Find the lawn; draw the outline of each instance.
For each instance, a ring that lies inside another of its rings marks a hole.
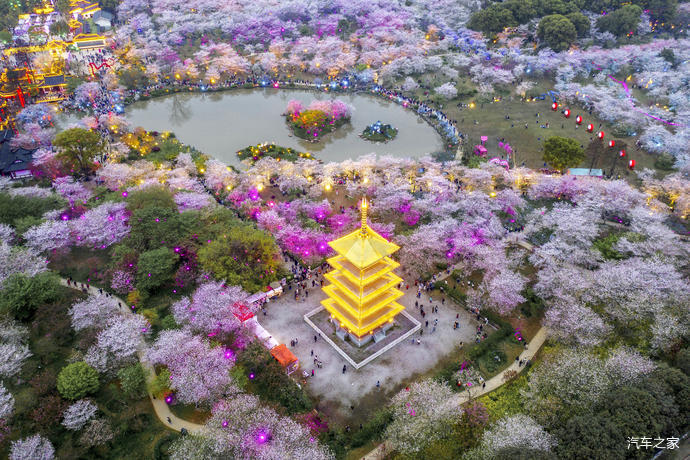
[[[512,95],[505,91],[497,91],[495,100],[483,98],[478,95],[461,97],[441,103],[442,110],[450,119],[457,121],[457,129],[466,136],[465,154],[472,154],[473,146],[480,143],[481,136],[487,136],[486,147],[491,158],[505,152],[497,146],[499,141],[508,142],[514,149],[516,165],[520,165],[524,162],[527,167],[537,169],[543,167],[543,143],[546,138],[553,136],[561,136],[573,138],[586,148],[595,134],[586,132],[586,124],[593,123],[596,132],[602,130],[606,133],[605,141],[612,139],[613,125],[600,119],[575,105],[564,105],[556,111],[551,110],[552,99],[548,96],[543,100],[524,101],[520,96]],[[628,145],[626,160],[635,159],[637,169],[649,168],[653,169],[656,156],[634,148],[637,136],[622,138],[614,138],[618,141],[625,141]],[[541,79],[529,94],[542,94],[553,89],[553,83]],[[427,101],[430,97],[423,95],[425,91],[433,92],[420,87],[414,94],[417,99]],[[575,117],[580,114],[583,118],[583,124],[576,129]],[[570,119],[566,119],[561,111],[568,107],[571,111]],[[620,161],[616,167],[616,172],[628,171]],[[603,161],[599,167],[611,168],[611,162]],[[586,159],[580,167],[589,167],[590,161]],[[474,108],[457,106],[467,105],[474,101]],[[458,86],[471,86],[472,82],[465,82]],[[541,128],[547,124],[550,128]],[[433,81],[429,86],[434,87]]]

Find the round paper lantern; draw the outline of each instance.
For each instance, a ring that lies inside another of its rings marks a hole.
[[[579,126],[582,122],[582,118],[579,114],[576,118],[576,122]]]
[[[556,111],[558,109],[558,105],[555,101],[554,103],[552,103],[551,107],[553,111]]]
[[[570,116],[570,110],[568,109],[567,108],[564,112],[564,116],[567,118],[571,117]]]
[[[626,153],[625,149],[623,149],[619,151],[619,155],[621,158],[625,157]]]
[[[615,142],[614,140],[610,140],[608,144],[609,147],[612,148],[615,146]]]
[[[636,160],[633,159],[629,160],[629,167],[630,169],[634,169],[635,165],[635,161]]]
[[[593,124],[588,124],[587,127],[587,131],[591,133],[591,131],[592,133],[594,128]]]
[[[600,131],[597,133],[597,137],[600,139],[603,139],[605,135],[606,134],[602,131]]]

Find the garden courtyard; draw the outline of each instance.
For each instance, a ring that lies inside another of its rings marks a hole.
[[[309,297],[295,301],[291,291],[268,303],[267,315],[258,314],[259,321],[279,342],[288,344],[294,339],[298,339],[298,345],[290,348],[300,361],[300,371],[315,372],[315,376],[307,378],[307,389],[319,402],[317,407],[328,412],[334,411],[344,418],[352,418],[353,405],[357,414],[365,414],[414,379],[433,370],[441,360],[448,357],[462,343],[471,343],[474,339],[477,323],[475,317],[462,308],[446,298],[445,305],[441,304],[441,296],[437,295],[432,305],[438,306],[438,314],[431,314],[427,295],[417,299],[413,284],[399,302],[405,306],[407,312],[422,323],[423,334],[416,333],[412,336],[414,345],[409,338],[398,344],[365,366],[356,370],[323,339],[312,340],[316,332],[304,320],[303,316],[318,307],[325,294],[318,288],[309,289]],[[415,307],[415,300],[425,304],[426,318],[422,318],[419,309]],[[323,364],[323,368],[317,368],[313,363],[315,355]],[[452,324],[458,320],[461,326],[455,331]],[[432,334],[433,324],[438,318],[438,325]],[[341,372],[344,364],[347,368],[346,373]],[[425,321],[429,321],[429,326],[425,328]],[[339,339],[334,338],[335,343],[339,343]],[[380,389],[375,385],[380,381]],[[329,336],[333,329],[328,329]],[[359,407],[363,404],[370,407]]]

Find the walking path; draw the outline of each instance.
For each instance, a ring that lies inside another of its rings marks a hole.
[[[495,376],[485,382],[486,384],[485,388],[477,387],[453,395],[454,404],[460,405],[468,401],[473,398],[477,398],[486,394],[498,388],[506,383],[506,374],[513,371],[520,373],[526,366],[520,366],[518,362],[513,362],[510,366]],[[536,354],[543,344],[547,336],[547,332],[546,328],[542,327],[531,340],[527,348],[519,357],[520,360],[525,361],[531,360]],[[361,460],[382,460],[394,450],[387,440],[386,440],[361,458]]]
[[[465,391],[453,395],[452,397],[455,404],[460,405],[470,400],[484,395],[500,387],[509,381],[505,378],[508,373],[515,372],[518,374],[527,367],[519,364],[520,361],[525,362],[532,360],[545,341],[547,336],[547,331],[545,327],[541,327],[531,340],[528,346],[511,365],[498,374],[486,381],[484,387],[469,388]],[[361,460],[382,460],[394,450],[388,440],[384,440],[381,444],[361,458]],[[534,250],[534,246],[517,235],[510,241],[530,251]],[[454,266],[449,271],[445,271],[436,279],[440,281],[451,274],[455,267]]]
[[[173,414],[168,405],[162,400],[155,397],[147,388],[148,394],[155,412],[160,421],[167,427],[179,432],[184,427],[189,433],[201,431],[204,426],[180,418]],[[154,368],[152,364],[146,360],[143,349],[141,347],[137,353],[140,362],[146,374],[147,383],[153,380],[156,376]],[[125,301],[118,297],[113,295],[113,298],[124,306],[125,310],[132,314],[133,310],[129,307]],[[75,283],[68,284],[67,279],[61,278],[61,284],[70,288],[82,291]],[[87,290],[89,294],[99,294],[98,289],[90,285]]]

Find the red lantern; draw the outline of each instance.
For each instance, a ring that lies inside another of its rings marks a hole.
[[[621,158],[625,157],[626,153],[625,149],[621,149],[623,150],[620,150],[619,155]]]
[[[564,111],[564,115],[567,119],[568,118],[570,117],[570,113],[571,113],[569,109],[567,109]]]
[[[635,160],[633,159],[632,158],[629,162],[629,167],[630,169],[634,169],[635,165]]]
[[[587,131],[591,133],[591,131],[592,133],[594,128],[593,124],[588,124],[587,127]]]
[[[615,142],[614,140],[610,140],[608,144],[609,147],[612,148],[615,146]]]
[[[579,126],[582,122],[582,118],[579,114],[576,118],[576,122]]]
[[[556,111],[558,109],[558,105],[555,101],[554,103],[552,103],[551,107],[553,111]]]
[[[606,134],[602,131],[599,131],[597,134],[597,136],[598,138],[603,140],[603,139],[605,135]]]

